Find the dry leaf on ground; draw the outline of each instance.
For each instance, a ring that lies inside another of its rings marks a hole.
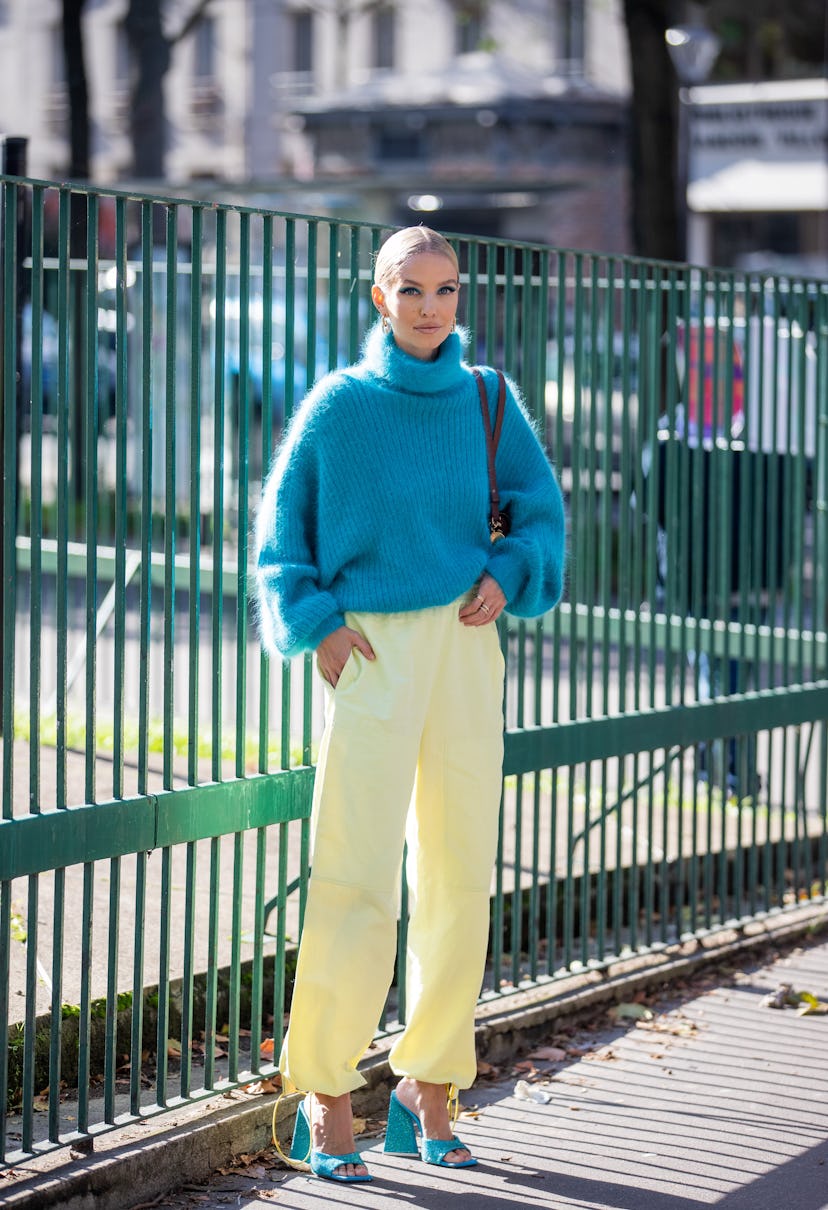
[[[527,1058],[534,1060],[552,1062],[559,1062],[564,1061],[567,1057],[567,1051],[559,1047],[551,1046],[546,1046],[533,1051]]]

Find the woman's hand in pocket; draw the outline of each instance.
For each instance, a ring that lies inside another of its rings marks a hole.
[[[351,655],[353,648],[357,648],[367,659],[373,660],[375,655],[370,643],[357,631],[346,626],[341,626],[329,634],[318,646],[316,650],[318,668],[322,676],[331,686],[335,688],[344,667]]]

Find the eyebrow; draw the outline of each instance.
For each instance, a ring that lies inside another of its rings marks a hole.
[[[406,278],[400,279],[401,284],[408,285],[412,285],[420,287],[422,283],[416,279]],[[440,286],[450,284],[459,284],[459,278],[455,277],[443,280],[436,284]]]

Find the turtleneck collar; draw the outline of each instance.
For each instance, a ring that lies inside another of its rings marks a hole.
[[[374,324],[367,334],[363,347],[361,365],[371,373],[410,393],[419,394],[436,394],[457,389],[466,384],[468,369],[463,360],[463,354],[468,335],[465,329],[458,327],[439,347],[437,357],[430,361],[421,360],[401,350],[397,345],[391,332],[383,332],[381,321]]]

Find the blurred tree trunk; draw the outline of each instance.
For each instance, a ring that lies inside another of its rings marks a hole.
[[[88,180],[90,165],[90,132],[88,90],[83,45],[81,21],[86,0],[63,0],[62,11],[62,39],[69,110],[70,153],[69,174],[71,179]]]
[[[629,43],[632,80],[631,147],[631,202],[633,249],[638,255],[660,259],[678,259],[681,254],[677,190],[677,129],[678,85],[665,42],[665,30],[682,16],[673,0],[624,0],[624,11]]]
[[[170,45],[163,32],[161,18],[161,0],[130,0],[126,18],[126,31],[130,46],[134,68],[130,113],[130,132],[133,150],[133,173],[140,180],[155,181],[163,178],[166,143],[166,121],[164,108],[163,83],[171,59]]]
[[[90,134],[89,101],[81,19],[86,0],[62,0],[62,35],[65,71],[69,110],[70,148],[69,177],[74,180],[85,181],[90,177]],[[75,518],[80,526],[83,509],[85,403],[83,389],[83,360],[77,351],[84,347],[85,317],[83,302],[83,274],[76,270],[70,277],[70,324],[75,350],[72,360],[69,421],[70,433],[70,473],[73,499],[76,505]],[[70,198],[70,258],[77,263],[85,260],[87,253],[87,194],[73,191]]]
[[[204,14],[212,0],[198,0],[175,35],[165,35],[162,22],[162,0],[130,0],[126,18],[126,30],[134,66],[134,74],[130,115],[130,129],[133,151],[133,173],[139,180],[154,181],[163,179],[167,134],[164,100],[164,80],[170,65],[173,46],[192,31]]]

